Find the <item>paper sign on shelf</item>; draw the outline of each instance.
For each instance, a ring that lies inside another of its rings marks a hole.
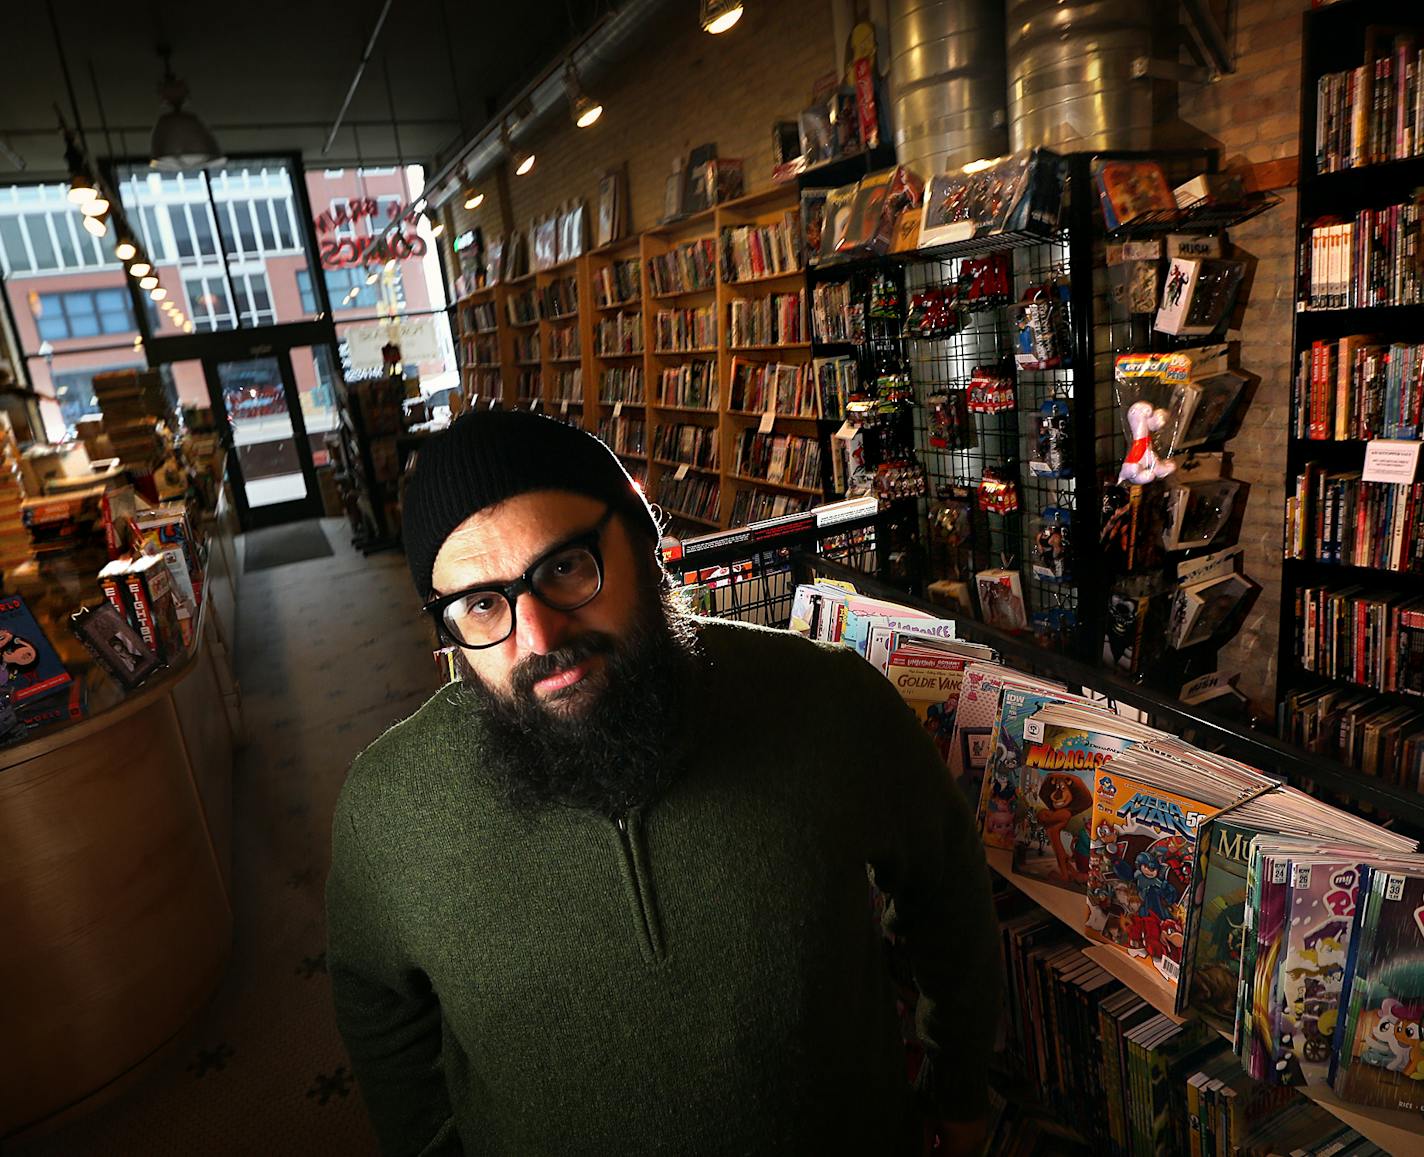
[[[689,464],[685,463],[680,463],[674,475],[675,481],[681,481],[685,479],[689,471]]]
[[[758,430],[759,434],[767,434],[771,432],[776,418],[776,412],[773,410],[768,410],[762,414]]]
[[[1424,444],[1418,441],[1386,440],[1367,441],[1362,481],[1374,483],[1412,484],[1417,478],[1421,451]]]
[[[539,399],[536,397],[530,399],[529,409],[531,412],[535,410],[539,403]]]
[[[849,440],[854,437],[855,431],[854,425],[847,419],[836,432],[834,437],[841,440]]]
[[[614,403],[613,412],[613,417],[616,421],[621,415],[623,406],[623,402],[620,400]]]
[[[567,416],[569,408],[569,403],[567,399],[561,400],[560,411],[562,416]]]

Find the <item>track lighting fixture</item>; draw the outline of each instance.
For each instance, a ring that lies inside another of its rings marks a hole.
[[[141,259],[130,262],[127,267],[128,274],[137,279],[146,278],[151,272],[151,265],[146,261]]]
[[[101,193],[96,192],[95,196],[80,205],[81,213],[88,217],[96,217],[106,215],[111,208],[110,203]]]
[[[729,31],[741,18],[745,9],[741,0],[701,0],[701,26],[704,31],[714,35]]]
[[[150,273],[142,277],[139,282],[140,288],[147,291],[150,291],[158,286],[159,282],[158,278]]]
[[[602,104],[582,92],[574,62],[570,60],[566,67],[564,81],[572,117],[576,126],[580,128],[590,127],[599,119],[603,111]]]
[[[473,210],[478,209],[484,200],[484,193],[473,190],[469,190],[466,195],[463,205],[466,210]],[[434,232],[436,227],[432,225],[432,231]]]
[[[107,234],[108,229],[105,217],[100,215],[85,215],[82,220],[83,228],[94,237],[101,238]]]
[[[157,286],[149,291],[150,298],[155,301],[162,302],[167,296],[167,289],[161,286]]]
[[[532,169],[535,163],[535,154],[521,149],[515,148],[512,142],[510,131],[507,122],[501,126],[501,136],[503,145],[510,158],[517,176],[527,175]]]
[[[137,248],[134,242],[126,236],[121,236],[115,247],[114,254],[119,261],[126,262],[135,257],[137,253]]]

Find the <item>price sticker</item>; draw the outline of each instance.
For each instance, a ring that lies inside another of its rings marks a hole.
[[[1310,882],[1312,873],[1310,864],[1298,864],[1293,866],[1291,884],[1293,888],[1305,889],[1310,887]]]
[[[613,412],[613,417],[615,420],[621,417],[623,406],[623,400],[619,400],[614,403]]]
[[[682,481],[687,477],[689,470],[689,464],[685,463],[680,463],[674,474],[675,481]]]
[[[1029,719],[1024,723],[1024,735],[1027,740],[1034,742],[1042,742],[1045,730],[1045,725],[1041,720]]]
[[[776,418],[776,412],[773,410],[768,410],[762,414],[758,429],[758,433],[767,434],[771,432]]]
[[[1271,882],[1274,886],[1287,883],[1288,861],[1276,861],[1272,863],[1271,874]]]

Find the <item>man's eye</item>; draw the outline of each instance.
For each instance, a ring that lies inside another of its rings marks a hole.
[[[498,597],[491,595],[476,595],[467,599],[465,603],[465,614],[476,616],[484,616],[493,613],[498,607],[501,601]]]

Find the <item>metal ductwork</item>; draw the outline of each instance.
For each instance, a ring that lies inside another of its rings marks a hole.
[[[572,60],[585,87],[592,90],[616,63],[623,61],[638,36],[646,32],[648,21],[667,5],[670,0],[629,0],[604,19],[570,50],[562,54],[538,77],[501,109],[490,122],[427,182],[426,195],[433,200],[448,200],[466,181],[476,180],[494,167],[507,154],[499,130],[508,120],[514,144],[527,144],[554,112],[567,116],[564,74],[566,61]],[[696,18],[689,12],[688,21]]]
[[[1152,139],[1152,83],[1134,76],[1134,62],[1152,57],[1153,7],[1142,0],[1009,0],[1007,7],[1007,44],[1010,138],[1013,151],[1045,145],[1059,151],[1151,148]]]
[[[1007,151],[1006,81],[1003,3],[992,0],[891,0],[889,7],[890,66],[897,159],[925,177]]]

